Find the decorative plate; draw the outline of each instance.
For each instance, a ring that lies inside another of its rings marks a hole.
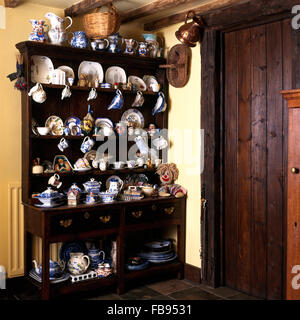
[[[171,257],[167,259],[150,259],[148,260],[149,262],[157,264],[170,262],[176,259],[177,258],[177,254],[175,252],[174,255]]]
[[[64,71],[65,73],[66,84],[71,85],[68,82],[68,78],[73,78],[74,80],[75,76],[73,69],[68,66],[61,66],[56,69],[58,69]]]
[[[52,81],[52,74],[54,70],[54,67],[52,62],[51,59],[45,56],[33,55],[31,58],[31,81],[34,83],[50,84]]]
[[[105,80],[106,82],[111,84],[120,83],[125,83],[127,82],[127,78],[125,70],[121,68],[116,66],[113,66],[108,68],[105,74]]]
[[[142,114],[139,110],[135,109],[128,109],[128,110],[124,112],[121,118],[121,122],[125,122],[127,126],[138,128],[143,128],[144,126],[144,118]]]
[[[95,123],[95,127],[109,127],[113,128],[113,123],[110,119],[106,118],[96,118]]]
[[[76,241],[74,242],[69,242],[63,243],[59,253],[60,259],[67,263],[70,258],[70,253],[77,252],[83,252],[84,254],[88,254],[87,249],[84,242],[80,241]]]
[[[65,126],[70,128],[71,130],[71,126],[75,125],[74,124],[80,127],[81,125],[81,121],[78,117],[72,116],[70,117],[68,117],[65,121]]]
[[[63,173],[64,172],[70,172],[73,170],[72,166],[69,161],[65,155],[56,155],[53,162],[53,169],[57,172]]]
[[[53,115],[48,118],[45,123],[45,127],[49,127],[52,135],[63,135],[63,122],[61,118],[57,116]]]
[[[130,83],[131,83],[136,86],[137,90],[144,91],[146,91],[147,87],[144,81],[140,78],[136,76],[129,76],[128,81]]]
[[[144,174],[129,174],[131,175],[127,175],[124,181],[124,189],[128,187],[129,186],[141,186],[149,183],[149,181],[146,175]]]
[[[87,152],[86,152],[84,156],[84,158],[88,160],[88,161],[92,161],[96,159],[96,157],[97,151],[95,150],[91,150]]]
[[[89,171],[93,168],[77,168],[79,169],[74,168],[74,171],[81,172]]]
[[[102,83],[104,77],[102,65],[97,62],[88,61],[84,61],[79,65],[78,72],[78,78],[80,78],[80,74],[86,74],[88,77],[88,81],[92,81],[95,80],[95,76],[98,79],[99,83]]]
[[[110,181],[111,179],[115,179],[118,180],[119,184],[122,185],[123,185],[123,180],[119,177],[115,175],[113,175],[109,177],[106,181],[106,187],[108,191],[110,185]]]
[[[158,85],[158,82],[154,76],[150,75],[144,75],[143,77],[143,81],[144,81],[147,87],[147,89],[149,89],[151,84],[155,84]]]

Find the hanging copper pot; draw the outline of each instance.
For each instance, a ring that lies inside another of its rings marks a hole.
[[[185,24],[180,27],[178,31],[177,30],[175,34],[178,40],[184,44],[189,46],[191,47],[195,47],[197,43],[197,42],[201,40],[201,33],[204,26],[202,19],[198,18],[195,13],[194,11],[189,11],[186,16],[185,20]],[[189,23],[187,23],[187,21],[188,17],[193,19],[193,21]]]

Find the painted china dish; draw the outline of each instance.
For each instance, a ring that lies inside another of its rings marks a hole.
[[[53,115],[48,118],[45,123],[45,127],[49,127],[51,135],[63,135],[63,121],[60,117]]]
[[[80,75],[82,74],[86,74],[88,77],[88,81],[92,81],[96,79],[94,78],[98,79],[99,83],[102,83],[103,81],[104,76],[103,69],[100,63],[91,61],[84,61],[79,65],[78,72],[78,77],[80,80]]]
[[[146,91],[147,87],[147,86],[144,81],[140,78],[136,76],[129,76],[128,78],[128,82],[136,86],[136,89],[140,91]]]
[[[95,126],[98,127],[109,127],[113,128],[113,123],[110,119],[106,118],[97,118],[95,121]]]
[[[158,85],[158,81],[157,80],[154,76],[150,75],[144,75],[143,77],[143,81],[145,82],[147,89],[150,89],[151,87],[151,85]]]
[[[97,153],[97,151],[95,150],[91,150],[87,152],[86,152],[84,156],[84,158],[88,160],[88,161],[92,161],[96,159]]]
[[[53,162],[53,170],[54,168],[55,172],[62,173],[66,172],[70,172],[73,170],[72,166],[66,156],[62,155],[56,155]]]
[[[125,70],[121,68],[116,66],[113,66],[108,68],[105,74],[105,80],[106,82],[111,84],[120,83],[125,83],[127,82],[127,78]]]
[[[31,81],[34,83],[50,84],[52,81],[52,74],[54,70],[54,67],[52,62],[51,59],[45,56],[33,55],[31,58]]]
[[[145,127],[144,126],[144,118],[142,114],[139,110],[135,109],[130,109],[126,111],[123,114],[121,118],[121,122],[125,122],[128,127],[141,128]]]

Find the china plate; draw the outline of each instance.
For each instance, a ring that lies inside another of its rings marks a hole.
[[[84,156],[84,159],[87,159],[88,161],[92,161],[96,159],[97,151],[95,150],[91,150],[87,152],[86,152]]]
[[[69,161],[66,156],[62,155],[56,155],[53,162],[53,169],[56,170],[54,171],[59,173],[64,172],[71,172],[73,169]],[[62,160],[62,162],[58,161],[61,160]]]
[[[45,56],[33,55],[31,58],[31,81],[34,83],[50,84],[52,80],[52,74],[54,70],[54,67],[52,62],[51,59]]]
[[[108,68],[105,74],[105,80],[106,82],[111,84],[120,83],[125,83],[127,82],[127,78],[125,70],[121,68],[116,66],[113,66]]]
[[[73,69],[67,66],[61,66],[56,69],[58,69],[64,71],[65,73],[66,84],[71,85],[68,82],[68,78],[73,78],[74,80],[75,76]]]
[[[45,127],[49,127],[52,135],[63,135],[63,122],[61,118],[57,116],[53,115],[48,118],[45,123]]]
[[[148,259],[149,262],[156,264],[165,263],[170,262],[176,259],[177,258],[177,254],[175,253],[174,252],[174,256],[169,258],[170,259],[163,259],[159,260],[155,259]]]
[[[113,123],[110,119],[106,118],[96,118],[95,123],[95,127],[101,127],[105,126],[113,128]]]
[[[95,80],[95,75],[99,82],[100,83],[102,83],[104,77],[102,65],[97,62],[88,61],[84,61],[79,65],[78,74],[78,78],[80,78],[80,74],[87,74],[88,78],[88,81],[92,81]]]
[[[140,78],[136,76],[130,76],[129,75],[128,82],[131,83],[136,86],[137,90],[142,91],[146,91],[147,87],[144,81]]]
[[[68,117],[65,121],[65,126],[70,128],[71,130],[70,124],[76,123],[75,124],[75,125],[80,126],[81,126],[81,120],[77,117],[70,116],[72,117]]]
[[[52,208],[62,205],[62,202],[58,202],[60,203],[55,203],[52,205],[48,205],[50,206],[43,204],[38,204],[40,203],[34,204],[34,206],[44,208]]]
[[[83,241],[76,241],[74,242],[69,242],[63,243],[59,253],[60,259],[64,261],[64,262],[68,262],[68,261],[70,258],[70,253],[77,252],[82,252],[85,254],[87,254],[87,249]]]
[[[81,168],[75,169],[74,167],[74,171],[81,172],[89,171],[93,168]]]
[[[125,111],[122,116],[121,118],[121,122],[125,122],[127,126],[132,126],[136,128],[143,128],[144,126],[144,118],[142,114],[139,110],[135,109],[130,109],[126,111]]]
[[[124,181],[124,188],[126,188],[129,186],[141,186],[150,182],[145,174],[129,174],[131,175],[127,175]]]
[[[109,188],[111,178],[112,179],[117,179],[120,185],[123,185],[123,180],[119,177],[115,175],[113,175],[109,177],[106,181],[106,187],[108,191]]]
[[[147,89],[149,89],[151,84],[159,85],[158,84],[158,82],[154,76],[150,75],[144,75],[143,77],[143,81],[144,81],[147,87]]]

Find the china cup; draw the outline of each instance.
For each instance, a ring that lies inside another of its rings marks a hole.
[[[83,141],[81,145],[80,150],[84,153],[85,153],[91,150],[94,145],[94,140],[87,136],[86,136]]]
[[[58,146],[58,147],[62,152],[67,148],[68,148],[69,145],[66,139],[64,138],[62,138],[57,146]]]

